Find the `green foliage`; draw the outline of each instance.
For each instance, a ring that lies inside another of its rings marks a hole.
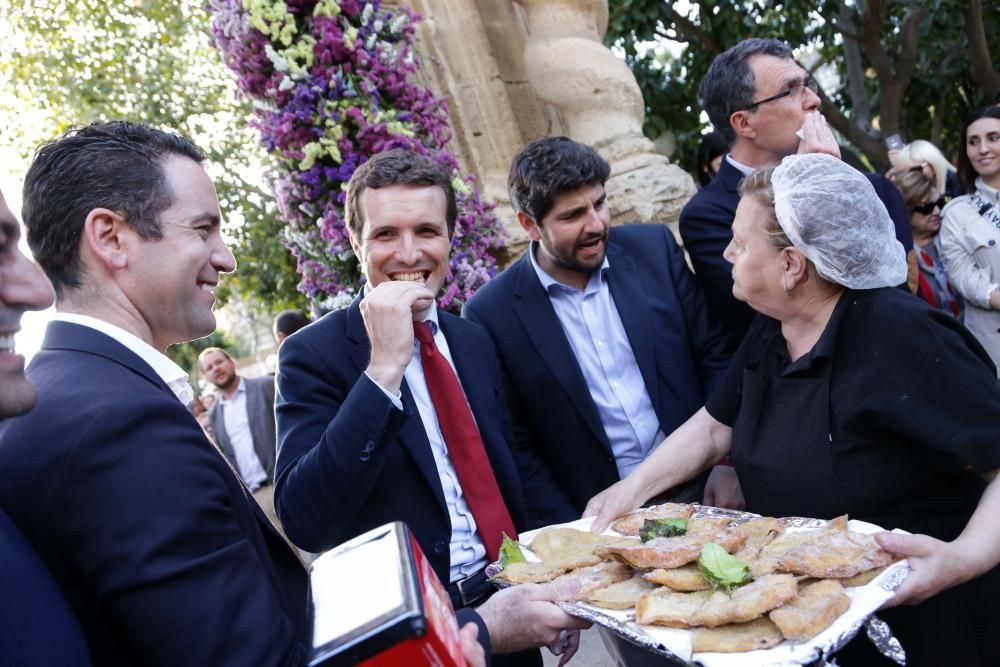
[[[262,154],[254,129],[248,126],[249,104],[236,98],[233,83],[209,37],[209,18],[202,1],[156,2],[149,0],[0,0],[0,34],[8,30],[0,55],[0,123],[0,140],[15,148],[27,164],[34,147],[71,126],[100,120],[129,119],[180,132],[193,139],[211,158],[210,172],[216,182],[223,212],[239,264],[238,272],[225,281],[218,294],[223,299],[233,292],[264,312],[307,305],[307,300],[296,289],[295,261],[284,247],[272,200],[260,182]]]
[[[942,0],[920,3],[902,0],[862,3],[837,0],[817,0],[811,3],[728,0],[690,2],[687,13],[680,12],[681,3],[652,0],[610,0],[606,44],[621,50],[637,78],[647,104],[646,135],[653,139],[667,129],[675,133],[679,149],[672,159],[694,172],[698,140],[710,127],[697,102],[697,84],[716,55],[746,37],[775,37],[788,43],[805,62],[806,51],[818,57],[813,69],[821,65],[831,68],[842,86],[825,90],[833,108],[823,108],[828,117],[839,115],[841,136],[852,126],[853,147],[878,168],[886,167],[880,127],[899,127],[906,141],[922,137],[935,142],[949,155],[958,149],[961,119],[971,110],[990,102],[990,94],[972,81],[965,28],[967,1]],[[904,19],[909,11],[927,10],[916,31],[915,67],[898,106],[898,118],[879,119],[882,82],[874,70],[872,51],[860,47],[863,81],[858,82],[865,93],[863,101],[852,100],[847,90],[848,73],[845,56],[845,34],[857,38],[863,19],[859,6],[876,7],[885,4],[885,19],[876,28],[890,68],[898,75],[902,63]],[[1000,4],[982,2],[982,19],[986,36],[1000,35]],[[1000,62],[1000,39],[989,43],[992,63]],[[851,25],[838,23],[845,12]],[[872,111],[866,118],[865,106]]]

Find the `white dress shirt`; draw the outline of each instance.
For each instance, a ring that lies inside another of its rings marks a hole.
[[[220,391],[219,400],[220,404],[218,409],[222,411],[225,429],[234,453],[238,471],[250,491],[254,491],[267,481],[267,475],[255,450],[246,404],[246,386],[240,378],[237,388],[232,397],[228,399]]]

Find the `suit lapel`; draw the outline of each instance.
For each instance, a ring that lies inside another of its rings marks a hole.
[[[654,335],[648,308],[649,300],[642,277],[633,259],[624,253],[621,247],[613,242],[613,230],[608,250],[609,260],[608,281],[610,291],[644,381],[651,403],[655,409],[658,404],[658,383],[654,343]]]
[[[102,356],[131,370],[146,378],[161,389],[173,396],[173,392],[153,369],[144,360],[120,343],[108,336],[91,328],[67,322],[53,321],[48,324],[42,348],[50,350],[70,350]],[[223,465],[229,468],[234,478],[234,483],[245,495],[258,522],[263,524],[262,529],[269,531],[289,549],[296,559],[300,560],[294,549],[277,531],[247,489],[240,476],[228,459],[206,436],[204,440],[206,444],[216,451]]]
[[[410,414],[397,435],[404,448],[413,459],[417,469],[427,482],[443,511],[448,512],[444,497],[439,473],[430,446],[423,423],[408,385],[404,377],[401,386],[401,395],[404,409],[410,409]],[[370,359],[370,344],[360,311],[359,302],[364,297],[360,296],[351,304],[347,316],[346,333],[351,346],[348,353],[358,372],[363,373]]]
[[[591,397],[589,389],[571,346],[546,292],[539,281],[526,252],[510,270],[516,271],[514,310],[531,343],[584,421],[607,451],[611,451],[600,417]]]

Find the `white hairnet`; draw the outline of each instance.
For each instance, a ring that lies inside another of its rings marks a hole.
[[[865,176],[839,159],[826,154],[798,154],[785,157],[773,173],[772,180],[777,221],[789,240],[813,262],[820,276],[830,281],[852,289],[867,289],[898,285],[906,281],[907,273],[905,250],[896,238],[894,224],[870,182]]]

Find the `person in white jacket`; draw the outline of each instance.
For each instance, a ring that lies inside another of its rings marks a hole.
[[[964,323],[989,353],[995,365],[1000,366],[1000,202],[997,197],[1000,186],[1000,106],[982,108],[969,118],[963,130],[964,150],[959,152],[958,169],[960,177],[969,194],[954,199],[944,208],[940,239],[946,269],[951,283],[966,300]]]

